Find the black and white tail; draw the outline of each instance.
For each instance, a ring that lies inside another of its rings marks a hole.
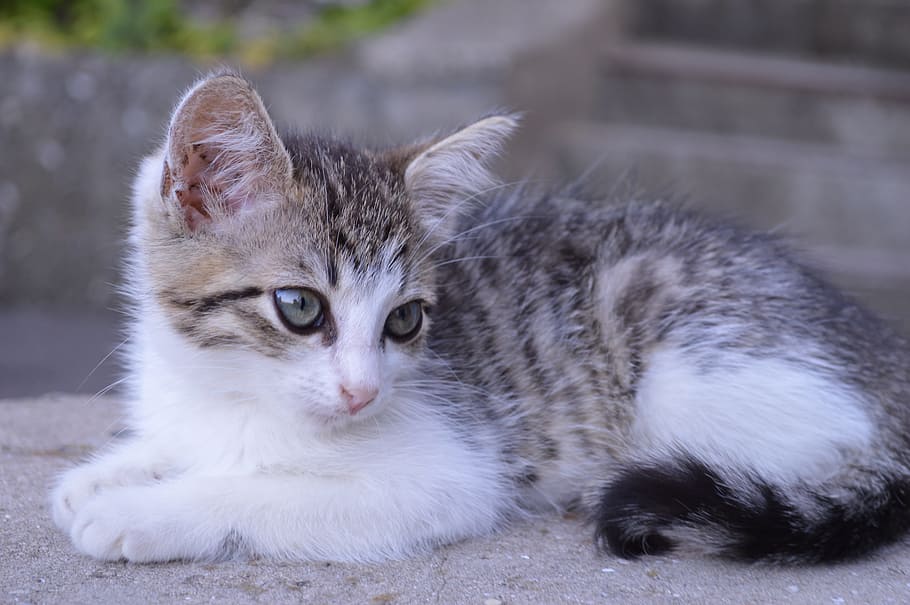
[[[910,526],[910,478],[871,472],[861,473],[862,479],[826,488],[792,487],[780,488],[751,475],[722,473],[691,457],[682,456],[672,462],[640,464],[625,471],[605,488],[594,518],[598,545],[626,558],[666,552],[680,542],[693,540],[714,553],[743,560],[755,561],[820,563],[848,559],[900,538]]]

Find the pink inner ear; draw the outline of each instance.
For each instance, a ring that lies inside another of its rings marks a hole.
[[[206,206],[207,195],[217,195],[222,191],[216,182],[217,172],[212,164],[211,151],[198,143],[192,145],[190,150],[184,153],[178,161],[179,166],[176,172],[181,176],[176,185],[174,194],[184,213],[184,217],[190,227],[194,229],[210,218],[210,209]],[[170,172],[166,165],[165,184],[169,189]],[[229,208],[233,209],[237,204],[225,200]]]
[[[272,193],[283,193],[292,183],[293,170],[290,159],[260,99],[247,82],[235,75],[220,75],[203,80],[187,94],[178,106],[169,128],[165,172],[162,179],[162,196],[176,202],[191,228],[236,212],[251,204],[258,204]]]
[[[190,228],[195,229],[199,227],[202,223],[210,218],[205,206],[203,197],[197,188],[186,190],[179,189],[174,192],[184,213],[184,217]]]

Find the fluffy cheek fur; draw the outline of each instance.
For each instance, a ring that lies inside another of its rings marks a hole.
[[[188,379],[186,385],[199,393],[199,402],[217,402],[219,409],[210,411],[216,414],[230,413],[231,408],[239,410],[251,405],[286,418],[305,432],[318,433],[360,422],[389,410],[394,404],[395,399],[391,394],[402,375],[409,375],[407,356],[397,350],[384,355],[377,351],[365,352],[360,351],[348,352],[348,356],[369,357],[368,363],[378,365],[381,387],[375,400],[355,415],[350,414],[340,393],[343,379],[337,368],[336,351],[320,346],[311,348],[302,346],[287,359],[267,359],[255,352],[238,350],[197,350],[185,366],[187,374],[200,373],[191,385]]]

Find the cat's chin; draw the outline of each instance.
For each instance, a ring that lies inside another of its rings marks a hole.
[[[353,415],[344,407],[332,408],[309,409],[304,412],[305,422],[310,426],[314,433],[334,432],[343,431],[354,426],[361,424],[365,421],[374,419],[382,413],[383,406],[377,401]]]

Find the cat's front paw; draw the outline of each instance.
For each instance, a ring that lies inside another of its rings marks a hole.
[[[211,530],[206,511],[197,511],[180,500],[178,495],[159,485],[121,488],[103,491],[89,501],[77,514],[72,525],[70,536],[76,548],[87,555],[104,560],[125,560],[139,563],[168,561],[180,559],[199,559],[214,557],[219,545],[216,532]]]
[[[161,561],[176,558],[167,551],[165,538],[173,538],[162,525],[161,511],[155,511],[141,489],[122,488],[101,492],[85,504],[75,516],[70,532],[70,536],[76,548],[87,555],[104,560],[125,560],[137,562]]]
[[[111,468],[108,464],[88,463],[70,470],[62,475],[58,483],[51,493],[50,503],[53,520],[58,527],[67,533],[71,530],[75,518],[89,501],[107,490],[127,486],[149,484],[159,481],[166,473],[166,469],[121,467]]]

